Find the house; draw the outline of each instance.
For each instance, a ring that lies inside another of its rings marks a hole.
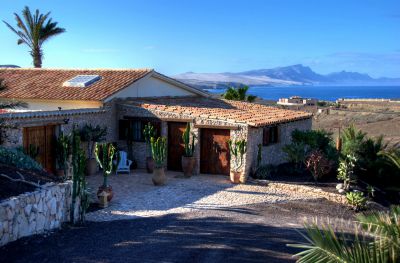
[[[307,98],[303,98],[299,96],[291,96],[293,97],[285,98],[280,98],[277,103],[277,104],[285,106],[316,106],[318,101],[315,99]]]
[[[227,144],[227,139],[247,139],[248,149],[244,159],[244,171],[247,175],[257,162],[258,144],[262,145],[263,164],[278,164],[285,161],[285,155],[282,151],[282,147],[290,142],[292,130],[306,130],[311,128],[311,114],[299,111],[294,111],[245,102],[231,101],[212,98],[205,92],[182,83],[149,69],[109,70],[90,70],[16,69],[0,69],[0,79],[4,79],[6,90],[0,92],[0,99],[14,99],[28,103],[28,108],[23,112],[12,112],[0,114],[0,119],[9,123],[11,128],[6,130],[6,140],[4,144],[8,146],[22,146],[26,148],[33,144],[38,146],[39,152],[38,160],[49,170],[54,170],[54,137],[62,130],[69,132],[74,125],[81,126],[86,123],[108,126],[108,141],[116,142],[120,149],[127,149],[126,132],[133,131],[133,155],[140,169],[145,167],[146,150],[142,132],[144,125],[150,122],[156,127],[158,135],[166,137],[168,145],[166,166],[170,170],[181,170],[181,157],[184,149],[181,137],[187,122],[191,123],[196,138],[195,155],[197,162],[196,172],[210,174],[230,174],[231,160]]]

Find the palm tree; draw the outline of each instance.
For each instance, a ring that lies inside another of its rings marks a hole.
[[[242,86],[237,88],[231,87],[229,87],[225,93],[226,94],[223,94],[224,99],[230,100],[243,101],[253,102],[256,98],[256,96],[251,95],[247,95],[247,92],[249,88],[248,86]]]
[[[391,212],[377,212],[358,216],[356,223],[356,231],[354,235],[336,234],[331,226],[324,226],[320,229],[316,224],[306,225],[306,233],[305,238],[309,244],[291,244],[287,246],[305,249],[301,252],[295,255],[299,257],[298,262],[306,263],[311,262],[341,262],[362,263],[399,262],[400,258],[400,206],[391,207]]]
[[[18,45],[25,44],[31,49],[30,53],[33,59],[34,67],[39,68],[42,66],[42,60],[43,54],[42,47],[43,43],[52,37],[60,34],[65,32],[65,29],[57,27],[57,22],[53,22],[51,18],[49,18],[50,12],[46,14],[41,14],[37,8],[36,12],[33,15],[28,7],[26,7],[22,10],[22,14],[23,20],[19,15],[14,13],[17,24],[16,28],[12,27],[11,25],[4,21],[8,28],[18,35],[19,38],[17,42]]]
[[[350,126],[343,130],[342,134],[341,136],[343,141],[342,154],[346,156],[346,155],[351,154],[356,154],[359,150],[361,146],[364,142],[366,138],[366,133],[363,132],[355,127],[353,123]]]
[[[386,151],[382,151],[378,154],[386,158],[396,167],[400,170],[400,149],[394,150],[396,149],[391,149],[393,150]]]

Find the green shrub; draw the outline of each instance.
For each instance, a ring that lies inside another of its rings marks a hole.
[[[17,168],[31,170],[42,171],[43,169],[41,165],[29,156],[24,153],[21,149],[11,149],[0,146],[0,163],[17,167]]]
[[[355,164],[357,160],[354,156],[355,155],[348,155],[340,161],[338,169],[338,173],[337,178],[339,180],[343,180],[344,184],[344,189],[347,190],[350,188],[350,184],[355,182],[356,179],[354,174],[354,170]]]
[[[331,135],[331,133],[329,133],[323,130],[314,130],[304,131],[296,130],[292,132],[292,141],[295,143],[303,143],[308,146],[311,150],[319,150],[324,151],[324,154],[327,148],[332,147],[332,143],[333,141]]]
[[[265,180],[266,179],[271,179],[273,174],[275,173],[276,169],[276,167],[272,165],[260,165],[256,170],[254,174],[254,178],[259,179]]]
[[[306,159],[310,153],[316,150],[321,151],[328,160],[333,162],[333,165],[336,165],[338,161],[338,154],[335,148],[334,142],[332,138],[331,134],[323,130],[316,130],[304,131],[296,130],[292,132],[292,143],[282,149],[288,154],[288,160],[293,163],[302,164]]]
[[[300,169],[304,162],[306,158],[308,150],[308,146],[303,143],[295,142],[284,146],[282,149],[287,155],[287,161],[294,164],[298,170],[299,169]]]
[[[352,126],[345,129],[342,134],[343,142],[343,146],[341,152],[342,156],[352,155],[356,157],[357,160],[354,167],[354,172],[359,179],[373,185],[378,185],[383,188],[395,186],[400,187],[400,175],[398,170],[393,163],[388,162],[387,157],[381,153],[393,151],[395,152],[400,150],[396,149],[389,149],[388,145],[384,140],[383,136],[374,139],[372,138],[368,138],[366,134]]]

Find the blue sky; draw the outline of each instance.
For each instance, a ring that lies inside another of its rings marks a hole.
[[[363,0],[246,0],[182,1],[177,0],[129,1],[115,0],[111,1],[77,0],[62,1],[58,0],[1,0],[0,19],[15,24],[13,14],[22,10],[25,5],[33,9],[39,8],[42,12],[51,11],[53,18],[68,32],[51,40],[44,45],[44,67],[89,68],[130,68],[145,67],[154,68],[163,73],[171,75],[189,71],[200,72],[235,72],[253,69],[277,67],[301,63],[310,67],[320,74],[343,70],[364,72],[374,76],[400,77],[400,0],[375,1]],[[0,23],[0,64],[15,64],[25,67],[32,66],[27,47],[16,45],[17,37],[4,25]]]

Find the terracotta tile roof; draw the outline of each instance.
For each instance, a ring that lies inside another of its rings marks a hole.
[[[82,115],[91,114],[106,113],[106,110],[102,109],[75,109],[71,110],[51,111],[38,111],[16,112],[11,112],[1,113],[0,111],[0,119],[12,119],[41,118],[45,118],[65,116],[69,116]]]
[[[257,127],[292,121],[310,118],[312,114],[300,111],[288,110],[252,103],[216,99],[206,98],[194,98],[186,97],[184,98],[145,99],[138,99],[125,101],[120,103],[121,104],[137,106],[151,110],[157,110],[165,112],[184,114],[194,117],[208,118],[222,120],[235,123],[247,124],[251,126]]]
[[[113,94],[145,76],[154,70],[148,69],[143,69],[111,70],[107,69],[91,70],[93,69],[81,70],[53,69],[30,69],[0,68],[0,79],[4,79],[7,89],[0,92],[0,98],[31,99],[75,100],[82,100],[101,101]],[[78,75],[97,75],[102,76],[100,80],[85,88],[73,87],[64,87],[63,83]]]

